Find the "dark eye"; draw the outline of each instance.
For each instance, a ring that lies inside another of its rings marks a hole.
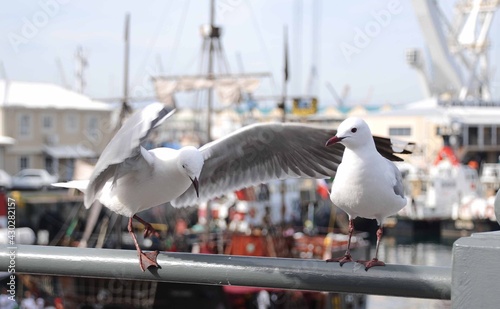
[[[353,133],[355,133],[357,130],[357,128],[352,128],[351,131]]]
[[[183,163],[182,168],[185,168],[185,165]]]

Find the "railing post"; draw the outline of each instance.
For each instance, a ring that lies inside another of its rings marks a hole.
[[[454,244],[453,249],[452,284],[451,298],[453,309],[484,308],[500,308],[500,231],[480,233],[474,234],[470,237],[459,238]]]

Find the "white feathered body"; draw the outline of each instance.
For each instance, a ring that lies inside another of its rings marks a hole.
[[[167,148],[157,148],[147,152],[151,154],[152,161],[150,166],[145,164],[134,171],[131,171],[118,179],[114,185],[111,181],[107,182],[97,198],[104,206],[117,213],[125,216],[130,217],[139,212],[157,206],[175,199],[191,185],[191,181],[186,175],[181,173],[177,163],[179,151]]]
[[[396,213],[404,207],[406,203],[406,199],[395,193],[394,190],[397,180],[394,170],[397,169],[393,163],[377,153],[375,154],[371,151],[364,152],[360,151],[355,152],[346,148],[340,165],[339,166],[333,182],[330,197],[333,204],[345,211],[352,218],[361,217],[371,219],[376,219],[381,223],[383,219]],[[362,158],[367,155],[371,157]]]

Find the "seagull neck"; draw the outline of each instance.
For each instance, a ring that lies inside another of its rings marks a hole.
[[[368,141],[368,142],[358,145],[354,148],[348,148],[346,147],[345,151],[346,155],[351,156],[359,157],[360,158],[369,157],[371,153],[375,152],[377,151],[373,140]]]

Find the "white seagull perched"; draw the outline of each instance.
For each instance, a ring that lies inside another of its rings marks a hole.
[[[327,141],[326,146],[330,146],[339,143],[346,147],[332,185],[330,197],[332,203],[347,213],[349,217],[349,237],[347,251],[343,257],[330,259],[326,262],[338,262],[342,265],[346,262],[351,262],[350,245],[354,228],[353,220],[357,217],[376,219],[378,224],[376,250],[374,259],[367,261],[356,261],[365,265],[365,271],[374,266],[385,266],[384,262],[378,260],[378,251],[382,233],[382,223],[385,218],[396,213],[406,205],[401,174],[395,164],[381,155],[377,150],[369,126],[360,118],[353,117],[345,120],[339,125],[336,135]]]
[[[322,142],[337,132],[333,130],[300,124],[283,124],[279,123],[255,124],[240,129],[227,136],[209,143],[198,149],[190,146],[176,150],[162,147],[149,150],[144,149],[141,145],[153,129],[174,113],[172,110],[160,103],[153,103],[131,116],[114,136],[102,153],[85,188],[80,181],[56,185],[66,187],[74,187],[85,192],[84,204],[88,209],[96,200],[118,214],[129,217],[128,228],[139,254],[140,266],[143,271],[150,266],[159,267],[156,260],[158,251],[143,253],[139,246],[132,228],[132,219],[135,218],[145,225],[145,236],[157,234],[151,225],[137,216],[138,212],[169,202],[176,207],[191,206],[229,192],[275,179],[300,178],[324,178],[333,177],[342,157],[344,147],[326,147]],[[390,140],[386,138],[374,137],[376,145],[381,153],[388,158],[397,160]],[[409,153],[404,148],[400,153]]]

